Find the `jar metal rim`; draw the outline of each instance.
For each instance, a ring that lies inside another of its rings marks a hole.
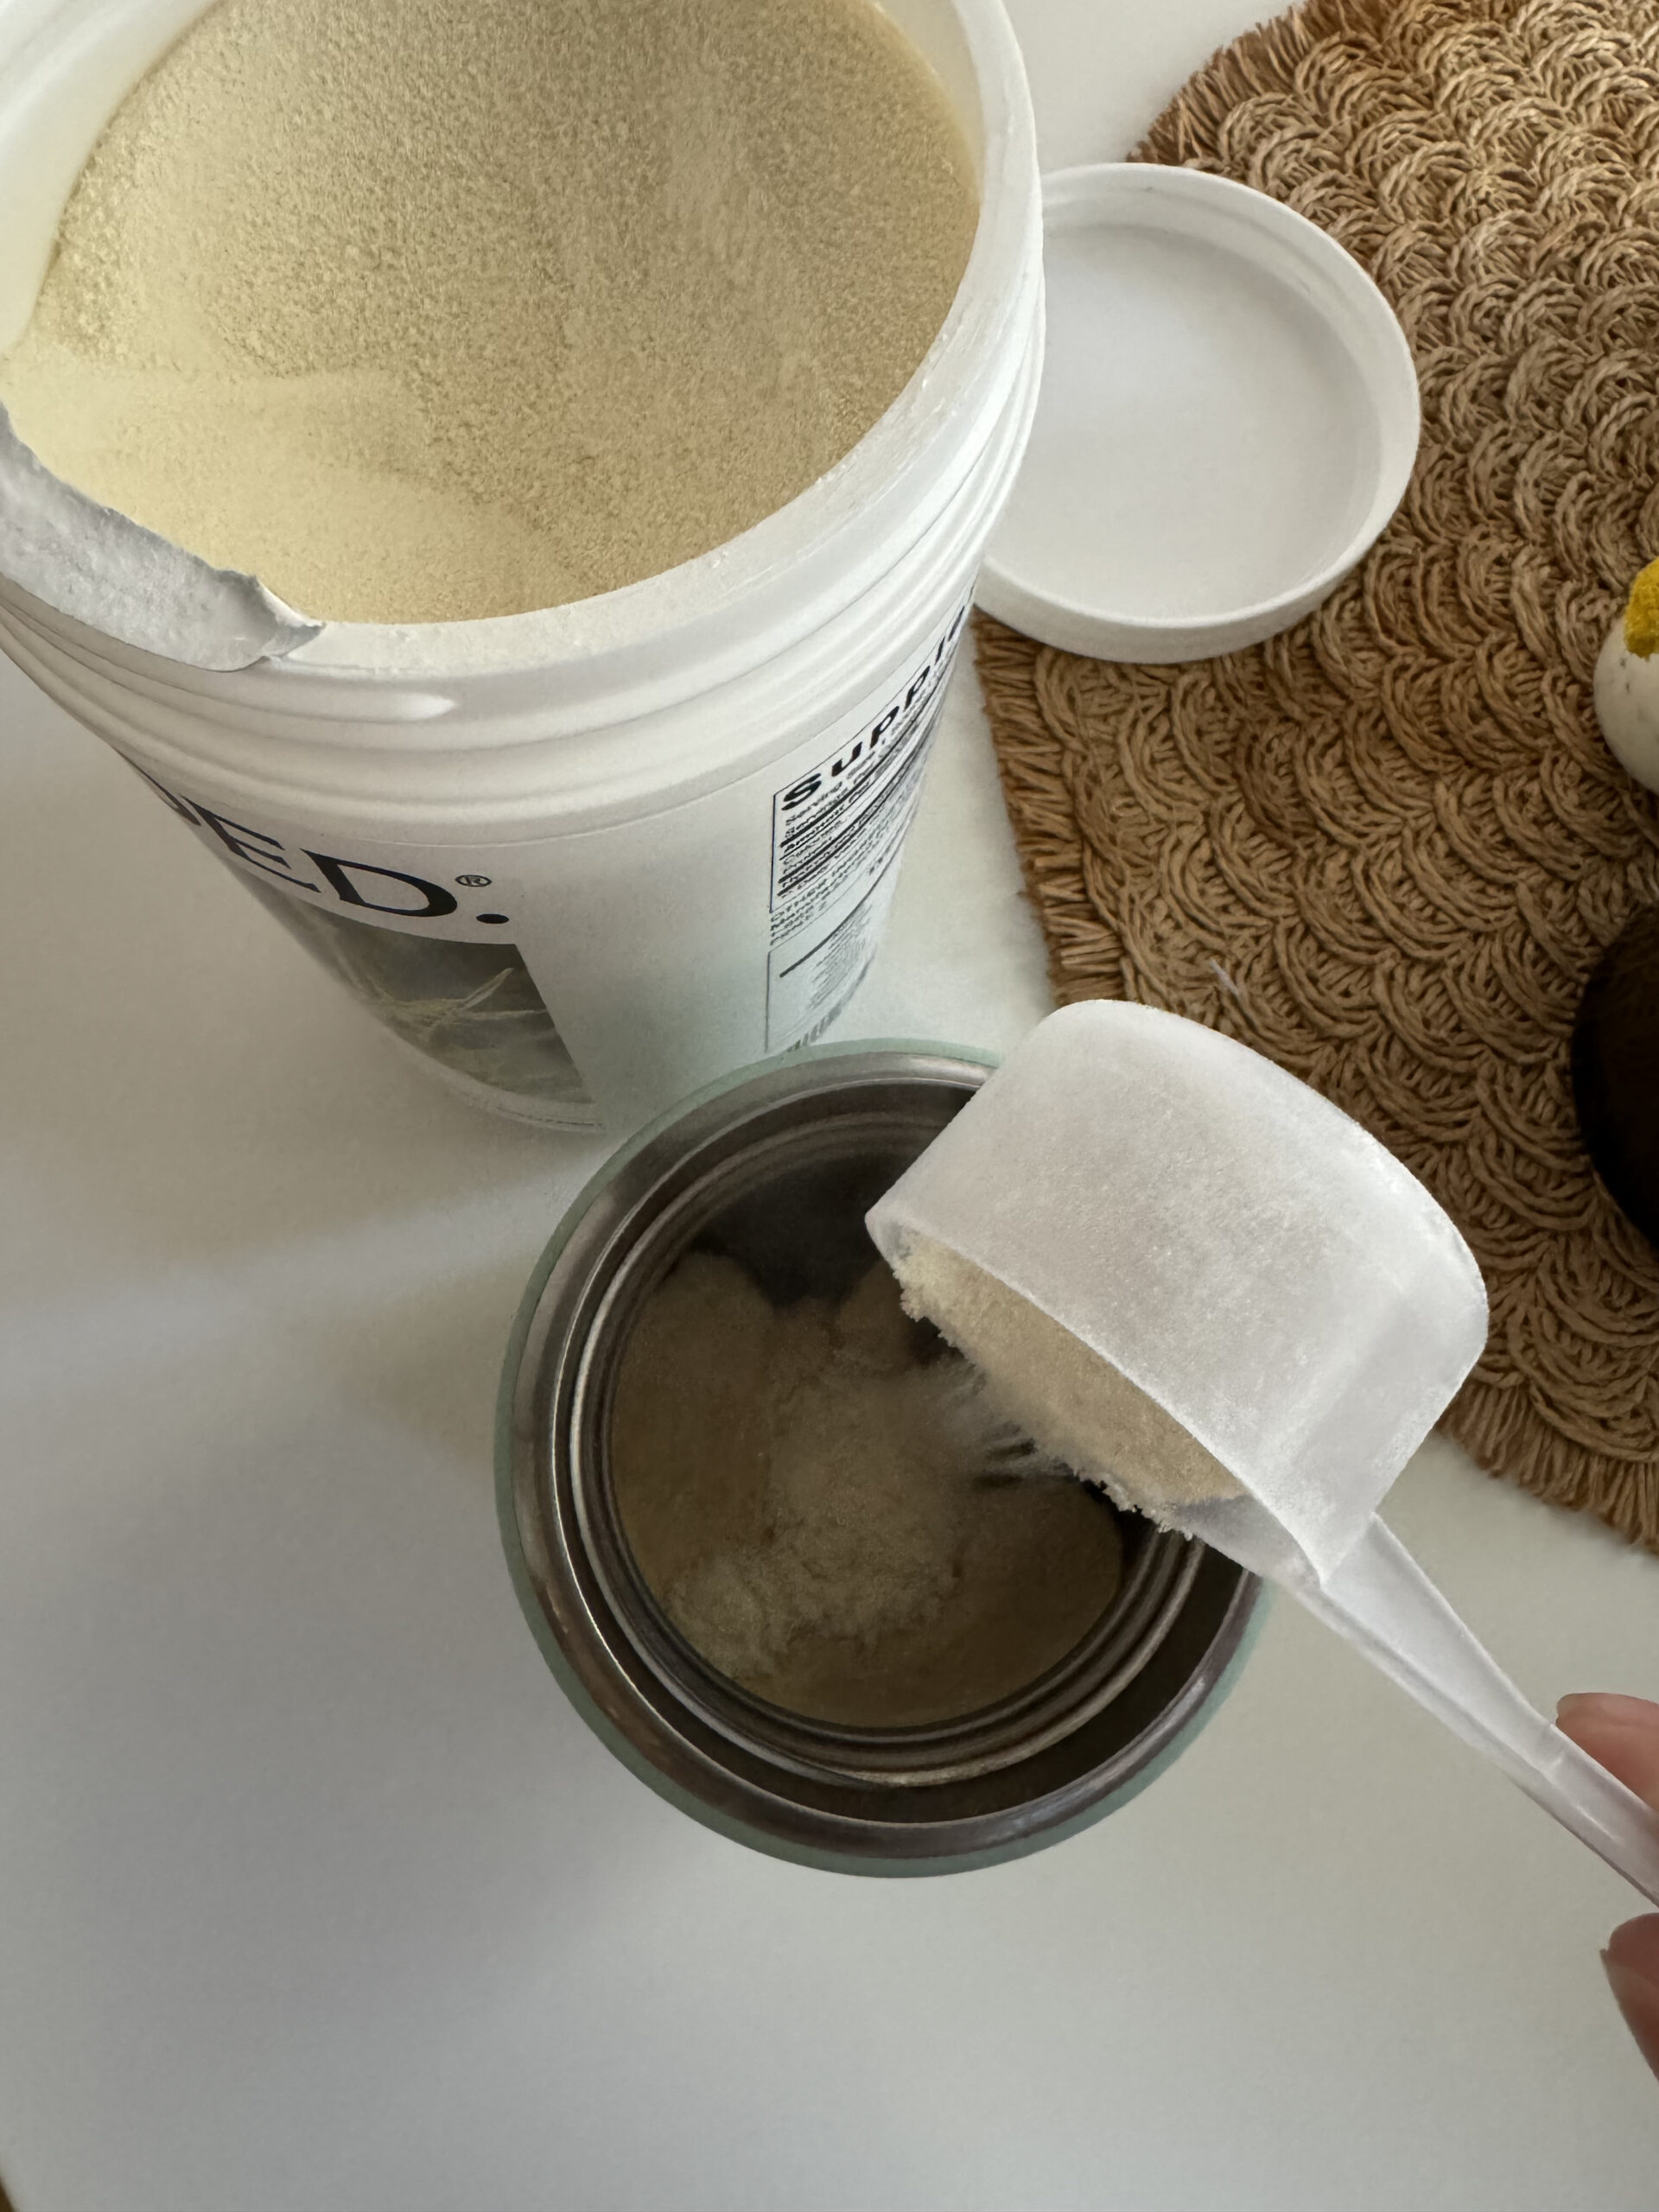
[[[1125,1599],[1051,1673],[982,1713],[898,1729],[841,1727],[783,1713],[717,1674],[675,1630],[646,1588],[617,1527],[592,1440],[602,1433],[619,1346],[648,1290],[754,1167],[856,1157],[860,1141],[914,1142],[916,1131],[943,1124],[995,1065],[985,1054],[930,1045],[882,1043],[818,1047],[735,1072],[645,1130],[613,1156],[569,1209],[531,1278],[508,1349],[498,1418],[498,1497],[505,1546],[521,1604],[545,1657],[577,1707],[636,1774],[701,1821],[767,1851],[852,1872],[925,1872],[985,1863],[1036,1848],[1098,1816],[1160,1770],[1237,1671],[1259,1592],[1254,1578],[1193,1541],[1157,1530],[1141,1541]],[[1113,1757],[1068,1769],[1103,1721],[1136,1695],[1151,1701],[1144,1721]],[[1193,1665],[1154,1699],[1147,1671],[1195,1607],[1204,1623]],[[1086,1691],[1067,1701],[1066,1670],[1087,1677]]]

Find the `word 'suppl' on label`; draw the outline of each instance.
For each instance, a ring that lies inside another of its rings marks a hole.
[[[827,757],[773,795],[766,1049],[783,1050],[817,1036],[845,1006],[873,960],[894,885],[898,862],[919,797],[931,741],[968,609],[962,605],[898,697]]]

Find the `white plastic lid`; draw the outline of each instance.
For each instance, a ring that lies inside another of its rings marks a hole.
[[[1045,180],[1047,354],[1033,435],[1022,471],[982,570],[978,601],[990,613],[1047,644],[1107,659],[1167,664],[1236,650],[1285,629],[1325,597],[1372,545],[1405,494],[1421,429],[1417,384],[1408,343],[1390,308],[1360,266],[1329,235],[1272,198],[1199,171],[1129,163],[1067,169]]]

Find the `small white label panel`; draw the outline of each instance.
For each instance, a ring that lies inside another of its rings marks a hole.
[[[772,803],[770,949],[767,976],[766,1049],[773,1052],[810,1041],[828,1027],[850,999],[874,956],[895,881],[903,844],[919,798],[926,760],[967,610],[963,606],[900,692],[822,761],[774,795]]]

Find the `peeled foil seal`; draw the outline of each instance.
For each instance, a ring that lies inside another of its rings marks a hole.
[[[318,636],[324,625],[297,613],[251,575],[218,568],[76,489],[55,475],[18,436],[3,406],[0,404],[0,573],[46,607],[113,639],[177,663],[223,672],[245,668],[263,659],[281,658]]]

